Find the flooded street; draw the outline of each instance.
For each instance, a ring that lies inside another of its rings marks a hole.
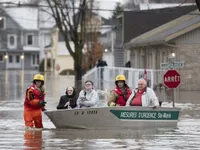
[[[33,77],[36,71],[1,71],[0,74],[0,144],[0,150],[18,150],[34,149],[38,150],[42,149],[46,150],[77,149],[86,149],[90,150],[97,149],[122,149],[161,150],[159,149],[168,150],[187,150],[200,149],[200,145],[199,141],[200,137],[200,111],[199,92],[194,93],[194,95],[198,95],[195,98],[191,96],[191,101],[188,97],[188,101],[181,102],[180,100],[175,104],[182,109],[180,120],[176,129],[159,129],[151,130],[153,129],[137,130],[84,130],[72,130],[56,129],[49,119],[43,114],[43,118],[44,130],[40,131],[24,131],[23,108],[23,103],[26,89],[31,83]],[[74,80],[72,76],[54,76],[49,74],[45,74],[45,81],[47,108],[49,110],[55,109],[58,103],[60,96],[64,94],[66,87],[70,85],[74,86]],[[165,105],[171,105],[170,103]]]

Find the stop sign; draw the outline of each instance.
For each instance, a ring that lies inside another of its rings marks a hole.
[[[175,70],[169,70],[164,74],[163,79],[164,77],[164,84],[169,88],[177,88],[179,85],[181,81],[180,74]]]

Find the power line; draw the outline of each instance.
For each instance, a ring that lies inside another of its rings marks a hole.
[[[50,6],[46,5],[28,4],[30,3],[26,4],[19,4],[11,2],[0,2],[0,4],[7,4],[11,5],[10,4],[13,6],[6,6],[5,8],[11,8],[15,7],[20,8],[21,6],[26,7],[46,8],[50,8]],[[144,10],[140,11],[142,10],[132,11],[136,13],[145,12],[145,11],[150,14],[152,13],[153,14],[161,13],[166,14],[180,14],[182,13],[174,12],[167,12],[161,11],[163,12],[155,11],[157,9],[150,9],[148,10]],[[92,8],[87,8],[86,11],[92,10],[99,11],[107,11],[112,12],[117,10],[109,9]],[[10,16],[13,18],[23,20],[32,21],[37,22],[38,20],[31,19],[27,18],[15,17]],[[44,20],[40,20],[40,22],[45,23],[45,22],[54,23],[54,21]],[[188,15],[200,15],[199,13],[191,12],[192,13],[188,13]],[[80,9],[78,10],[82,9],[77,7],[72,8],[74,7],[66,7],[69,9]],[[180,7],[185,3],[188,1],[186,0],[185,1],[180,4],[181,5],[179,5],[175,7]],[[119,12],[124,12],[127,10],[122,10]],[[172,7],[166,7],[169,8],[174,8]],[[165,9],[167,8],[162,8]],[[53,7],[55,7],[54,5]],[[6,9],[5,10],[6,13]]]
[[[0,2],[0,4],[12,4],[12,6],[4,6],[5,8],[8,7],[6,8],[13,7],[19,7],[23,6],[32,7],[47,8],[52,8],[48,5],[34,4],[27,3],[25,4],[19,4],[11,2]],[[67,9],[72,9],[81,10],[88,11],[92,10],[99,11],[108,11],[112,12],[117,10],[114,9],[110,9],[94,8],[86,8],[88,9],[77,7],[67,7]],[[174,7],[180,7],[188,1],[186,0],[185,1],[180,4],[180,5]],[[165,8],[161,8],[159,9],[174,8],[172,7],[166,7]],[[121,12],[127,11],[125,10],[121,10]],[[56,5],[55,5],[51,7],[56,7]],[[140,11],[142,10],[138,10],[135,12]],[[164,13],[166,12],[161,12]],[[152,10],[154,10],[153,8]]]

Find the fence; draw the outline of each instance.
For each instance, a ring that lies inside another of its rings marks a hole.
[[[95,89],[107,92],[110,92],[115,86],[115,77],[120,74],[121,74],[125,75],[128,86],[133,89],[137,87],[138,79],[143,78],[144,76],[144,69],[125,68],[115,67],[100,67],[96,68],[96,67],[86,73],[83,77],[83,82],[85,82],[87,80],[92,80],[94,84],[95,88]],[[148,87],[151,87],[156,93],[160,100],[161,99],[163,101],[167,101],[172,100],[172,93],[171,89],[168,89],[164,86],[163,81],[163,75],[165,74],[166,70],[158,70],[146,69],[147,77],[147,83]]]

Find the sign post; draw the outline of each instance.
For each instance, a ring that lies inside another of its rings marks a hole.
[[[179,62],[171,61],[168,63],[161,63],[160,66],[161,68],[165,68],[170,69],[164,74],[163,78],[164,84],[167,88],[172,89],[172,93],[173,107],[175,107],[174,92],[174,88],[176,88],[180,85],[181,81],[181,79],[180,74],[174,69],[177,68],[183,68],[184,66],[184,62]]]
[[[181,82],[180,74],[175,70],[169,70],[164,74],[163,78],[165,86],[169,88],[172,88],[172,93],[173,107],[175,107],[174,92],[174,88],[177,88]]]

